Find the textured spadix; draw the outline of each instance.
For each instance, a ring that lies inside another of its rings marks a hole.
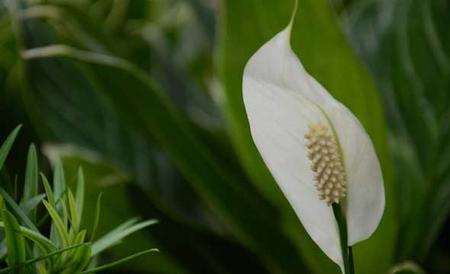
[[[347,222],[349,246],[367,238],[374,232],[380,221],[384,208],[384,190],[381,169],[372,143],[364,129],[355,116],[342,104],[335,99],[313,78],[305,70],[291,48],[290,43],[291,23],[287,28],[279,33],[259,49],[251,58],[246,65],[243,78],[243,96],[253,139],[264,161],[310,236],[323,252],[343,269],[343,264],[338,227],[330,203],[338,201],[343,207]],[[336,148],[332,152],[325,150],[320,156],[333,157],[342,163],[341,172],[332,170],[336,175],[336,180],[325,177],[318,178],[318,167],[314,167],[311,140],[311,127],[323,126],[323,132],[316,133],[326,140],[335,140],[335,145],[330,141],[330,148]],[[336,185],[335,181],[341,184],[342,190]],[[317,181],[324,180],[322,187]]]

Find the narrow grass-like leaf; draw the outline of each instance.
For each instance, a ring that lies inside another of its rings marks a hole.
[[[45,194],[39,194],[25,201],[21,204],[21,207],[25,213],[25,214],[29,214],[33,209],[37,209],[36,208],[46,196]]]
[[[31,259],[24,262],[15,266],[8,267],[0,270],[0,273],[12,273],[9,271],[15,270],[15,269],[20,267],[29,266],[38,262],[43,261],[50,258],[73,249],[79,248],[80,247],[86,245],[86,243],[82,243],[65,248],[54,251],[47,254],[46,255]]]
[[[0,193],[3,197],[4,200],[9,207],[13,214],[19,218],[20,223],[21,223],[27,227],[35,231],[39,231],[38,230],[25,213],[9,194],[1,187],[0,188]]]
[[[53,225],[58,233],[61,242],[65,247],[69,245],[69,236],[67,232],[67,228],[63,221],[61,217],[53,206],[46,201],[44,200],[43,202],[45,206],[53,221]]]
[[[76,207],[76,211],[79,217],[79,223],[81,223],[83,214],[84,201],[85,189],[85,185],[83,169],[80,167],[78,171],[77,181],[77,185],[75,197]]]
[[[75,198],[72,193],[71,190],[68,190],[67,193],[68,201],[69,213],[69,220],[75,233],[78,233],[79,228],[80,224],[80,217],[77,211],[77,208]]]
[[[61,161],[57,161],[54,171],[53,186],[53,191],[55,198],[57,202],[62,196],[65,191],[66,185],[65,177],[64,172],[63,166]]]
[[[394,266],[389,270],[388,274],[394,274],[401,273],[406,274],[404,273],[419,274],[425,274],[426,272],[419,266],[415,263],[411,261],[407,261],[402,263],[401,263]]]
[[[4,142],[0,148],[0,170],[1,170],[6,159],[12,146],[17,135],[21,127],[21,125],[19,125],[9,134],[7,138]]]
[[[7,257],[8,258],[7,262],[9,266],[14,266],[18,265],[22,263],[26,260],[26,251],[25,240],[22,234],[18,233],[20,229],[18,222],[12,214],[6,210],[2,210],[2,216],[4,224],[5,237],[8,250]],[[21,269],[17,269],[10,273],[26,273]]]
[[[80,273],[82,270],[86,268],[89,263],[91,256],[91,245],[89,242],[88,244],[76,250],[75,253],[71,259],[72,263],[67,267],[66,265],[61,273],[64,274]]]
[[[41,176],[45,192],[46,192],[47,199],[50,204],[54,207],[56,207],[56,203],[52,189],[48,180],[44,174],[42,173],[41,172]]]
[[[134,225],[138,220],[137,218],[133,218],[131,219],[130,219],[120,225],[116,227],[107,234],[100,238],[99,240],[102,239],[109,234],[115,234],[120,233],[126,229]],[[96,229],[98,224],[99,218],[100,209],[99,204],[100,206],[99,202],[101,197],[100,194],[97,200],[97,208],[96,217],[94,221],[94,227],[93,232],[91,235],[91,242],[95,242],[92,240]]]
[[[105,270],[116,266],[143,255],[153,252],[157,252],[160,250],[152,248],[154,249],[150,249],[139,252],[129,256],[113,262],[109,264],[104,265],[97,267],[81,272],[82,274],[93,273]]]
[[[131,234],[139,230],[154,224],[157,223],[157,220],[149,220],[134,225],[125,229],[121,230],[114,230],[104,236],[92,244],[92,255],[94,256],[101,252],[102,251],[116,244],[121,240]]]
[[[25,227],[20,227],[20,230],[23,235],[30,240],[36,243],[36,244],[40,249],[46,253],[53,252],[56,248],[56,246],[48,239],[44,236],[38,232],[29,229]],[[1,222],[0,226],[2,226]]]
[[[21,204],[36,196],[38,193],[38,165],[37,154],[35,146],[32,144],[29,148],[27,159],[26,173],[25,178],[24,190]],[[32,208],[28,214],[30,220],[35,221],[36,215],[36,209]]]
[[[100,216],[101,206],[101,201],[102,193],[99,193],[98,197],[97,198],[95,212],[95,216],[93,221],[93,225],[91,233],[90,241],[93,242],[95,238],[95,234],[98,226]]]
[[[52,242],[38,232],[36,232],[25,227],[21,226],[20,227],[20,232],[27,238],[32,241],[36,243],[36,245],[40,247],[42,251],[46,253],[53,252],[56,248]],[[0,227],[4,228],[4,226],[5,226],[3,222],[0,222]]]
[[[73,245],[84,243],[86,235],[86,230],[82,230],[73,237],[73,239],[70,239],[70,244]],[[71,260],[76,260],[76,257],[79,256],[79,252],[84,252],[86,251],[81,251],[77,249],[67,253],[62,257],[62,261],[66,261],[68,257]]]

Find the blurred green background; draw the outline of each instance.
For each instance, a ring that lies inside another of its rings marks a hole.
[[[140,258],[115,269],[113,273],[324,273],[339,273],[337,266],[324,256],[307,235],[260,158],[251,139],[241,96],[241,79],[245,63],[260,46],[287,25],[294,4],[292,0],[0,0],[0,141],[17,125],[24,125],[7,163],[8,172],[23,177],[22,169],[29,143],[34,141],[39,147],[41,168],[48,171],[59,158],[63,160],[69,178],[81,164],[86,172],[86,223],[93,219],[96,196],[104,191],[100,232],[106,231],[133,216],[158,219],[160,223],[134,235],[112,249],[103,259],[114,258],[156,246],[161,252]],[[382,223],[374,235],[354,248],[357,273],[450,273],[450,38],[450,0],[299,0],[299,9],[295,23],[292,44],[307,70],[360,119],[374,142],[383,168],[387,203]]]

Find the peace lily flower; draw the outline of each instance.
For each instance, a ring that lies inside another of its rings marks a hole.
[[[251,57],[245,68],[243,78],[243,97],[253,139],[264,161],[310,236],[329,258],[335,262],[344,273],[344,261],[339,228],[333,209],[340,208],[346,221],[347,235],[347,245],[344,249],[370,237],[380,222],[385,205],[382,172],[372,142],[363,127],[357,119],[348,109],[329,94],[304,68],[292,50],[290,44],[292,22],[282,31],[265,44]]]

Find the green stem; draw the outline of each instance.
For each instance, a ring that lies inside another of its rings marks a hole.
[[[350,245],[348,248],[349,265],[349,274],[354,274],[355,272],[354,268],[353,253],[352,248]]]
[[[352,247],[347,247],[348,238],[347,231],[346,219],[342,213],[342,209],[341,208],[338,204],[334,203],[332,205],[334,215],[336,219],[339,229],[340,240],[342,253],[343,257],[344,267],[345,274],[355,274],[354,269],[353,256]]]

